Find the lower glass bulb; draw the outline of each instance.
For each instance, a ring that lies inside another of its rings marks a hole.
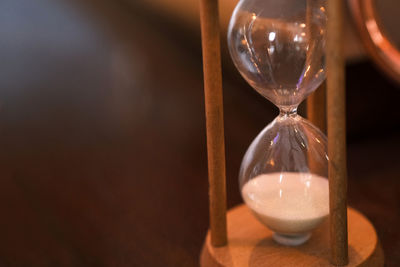
[[[307,241],[310,236],[310,232],[323,222],[329,213],[329,199],[328,164],[326,137],[320,130],[304,119],[296,114],[281,114],[258,135],[249,148],[244,157],[239,175],[242,198],[258,219],[262,223],[275,232],[274,239],[278,242],[285,245],[299,245]]]

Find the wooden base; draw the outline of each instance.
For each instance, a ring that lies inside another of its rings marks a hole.
[[[250,210],[244,204],[230,210],[227,215],[228,225],[228,245],[223,247],[213,247],[210,242],[210,233],[208,232],[201,255],[200,262],[201,267],[220,267],[224,266],[237,267],[242,267],[249,266],[253,267],[264,266],[294,266],[298,267],[303,266],[333,266],[330,262],[329,233],[329,222],[327,221],[314,231],[309,241],[302,245],[297,247],[286,247],[278,244],[272,240],[272,233],[268,228],[263,225],[252,215]],[[348,229],[349,251],[349,264],[346,266],[380,267],[384,265],[384,256],[373,225],[362,214],[351,208],[348,208]]]

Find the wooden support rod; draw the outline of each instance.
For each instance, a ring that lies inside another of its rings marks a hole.
[[[225,155],[223,108],[222,81],[221,66],[219,20],[217,0],[200,0],[200,16],[202,40],[203,62],[206,121],[207,137],[208,165],[209,187],[209,198],[210,220],[211,242],[213,246],[223,246],[227,244],[226,213],[226,178]]]
[[[317,126],[320,130],[326,134],[326,85],[324,82],[316,91],[307,98],[307,117],[313,125]],[[307,37],[309,41],[309,49],[314,49],[314,38],[317,38],[316,34],[320,35],[319,29],[313,22],[314,8],[317,8],[315,0],[307,0],[306,15],[305,21],[306,23]],[[315,70],[317,64],[313,64],[309,54],[308,53],[306,63],[311,70]],[[308,77],[307,75],[306,79],[314,78],[312,77]]]
[[[307,98],[307,116],[308,120],[310,120],[312,124],[318,127],[322,132],[326,134],[327,127],[326,122],[327,115],[326,110],[326,83],[323,83],[318,89]]]
[[[345,64],[342,46],[344,42],[343,35],[343,28],[344,0],[328,0],[327,49],[327,104],[328,138],[329,174],[330,223],[331,255],[332,263],[337,266],[342,266],[348,264],[348,244],[347,221],[347,178],[346,155],[346,141],[345,96]]]

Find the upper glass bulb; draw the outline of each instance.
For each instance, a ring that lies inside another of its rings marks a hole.
[[[255,90],[282,109],[292,109],[297,107],[303,99],[318,87],[325,78],[325,63],[324,56],[326,17],[325,6],[327,0],[241,0],[235,9],[230,22],[228,33],[228,43],[230,52],[234,62],[241,74]]]

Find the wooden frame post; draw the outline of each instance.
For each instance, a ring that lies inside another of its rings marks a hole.
[[[331,260],[334,265],[341,266],[348,264],[348,243],[347,220],[347,185],[346,140],[345,77],[345,63],[342,47],[344,43],[343,34],[343,28],[344,0],[328,0],[327,49],[327,107],[328,141],[329,171],[330,227]]]
[[[322,132],[326,134],[327,132],[327,127],[326,98],[326,83],[324,82],[320,87],[307,98],[307,116],[308,120],[310,120],[312,124],[318,127]]]
[[[220,47],[220,38],[218,8],[218,0],[200,0],[200,15],[202,39],[204,86],[206,117],[207,139],[208,162],[210,219],[211,242],[213,246],[223,246],[227,244],[226,213],[226,178],[225,155],[224,132],[223,109],[222,82]]]
[[[307,117],[313,125],[317,126],[322,132],[326,134],[326,83],[323,83],[320,87],[307,98]],[[312,9],[314,0],[307,0],[307,4],[306,17],[305,19],[306,21],[307,37],[309,40],[310,45],[309,46],[311,50],[313,46],[311,41],[317,33],[316,32],[318,29],[318,35],[320,30],[315,27],[312,22],[313,18],[313,11]],[[312,68],[316,68],[311,63],[311,59],[307,58],[306,64]],[[308,80],[311,77],[307,77]]]

